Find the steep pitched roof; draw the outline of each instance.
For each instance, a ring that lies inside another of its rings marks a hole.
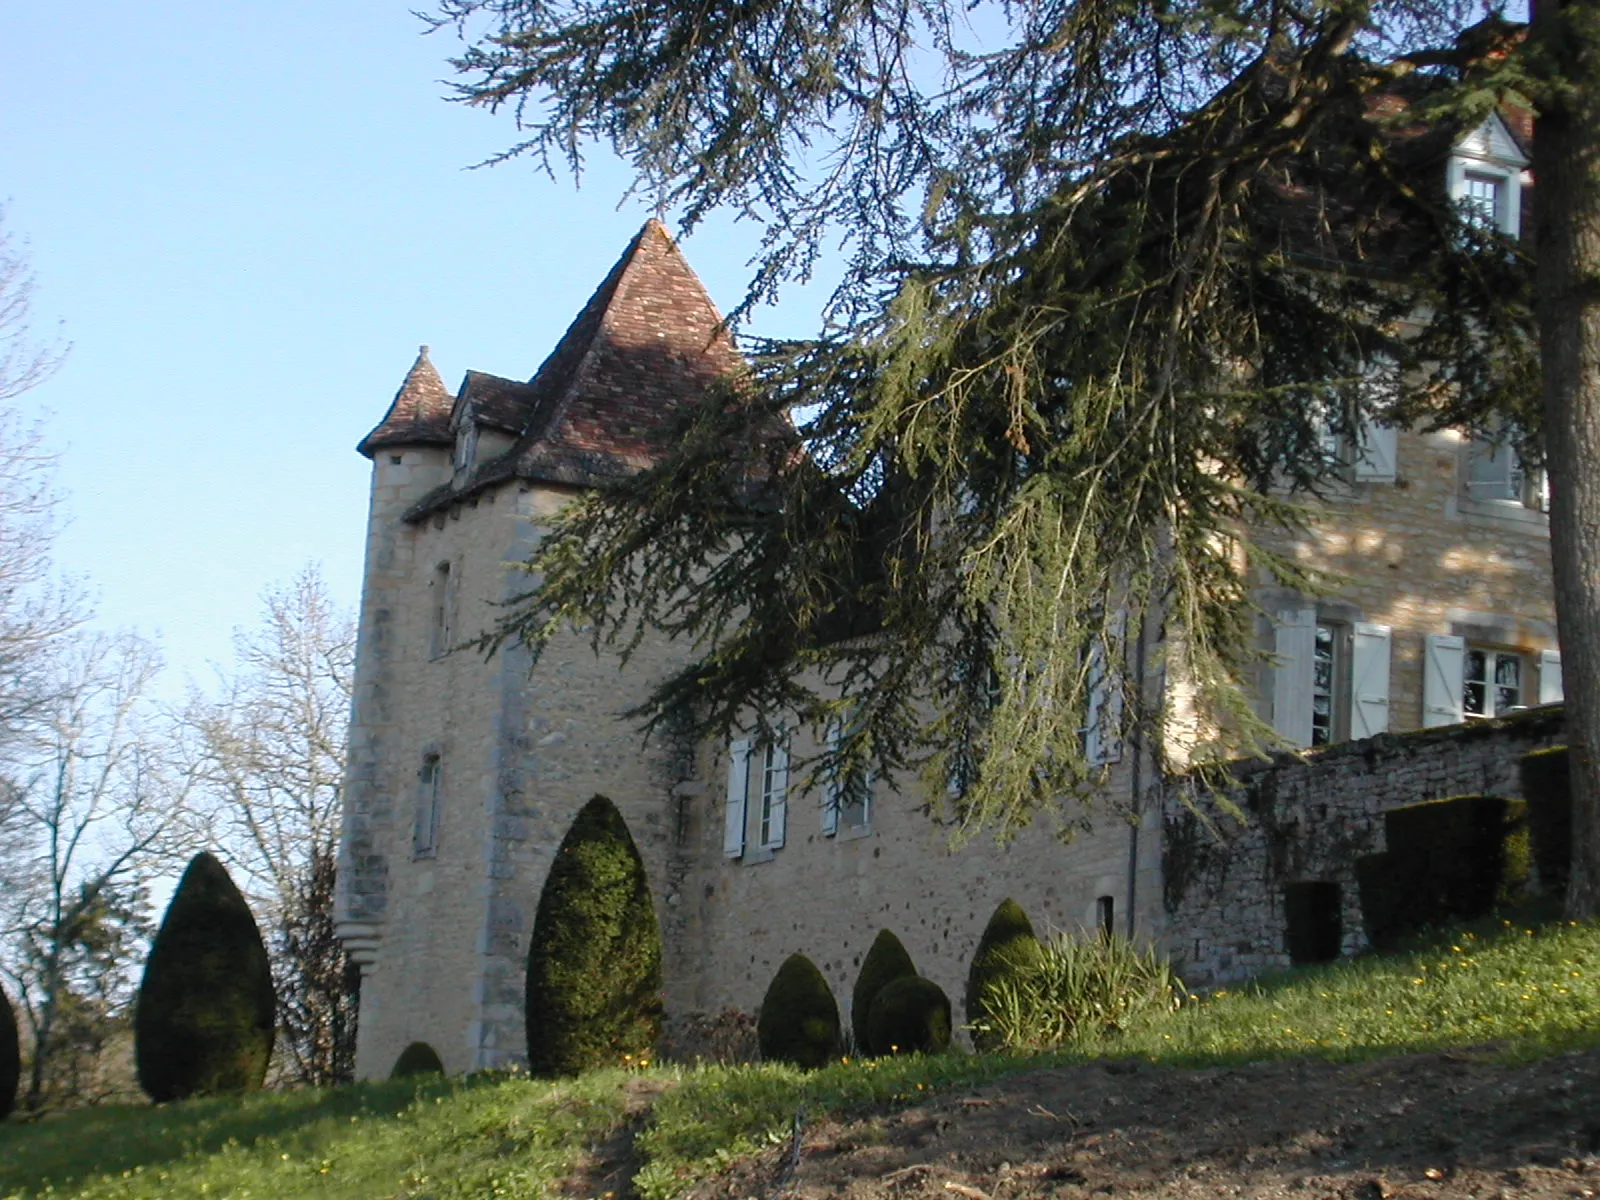
[[[358,443],[357,451],[370,458],[381,447],[404,445],[449,445],[454,441],[449,427],[453,400],[428,356],[429,347],[423,344],[383,420]]]
[[[513,477],[588,486],[647,467],[655,456],[655,436],[676,411],[696,402],[714,382],[743,364],[711,298],[660,221],[652,219],[646,222],[526,386],[471,372],[460,400],[484,405],[485,422],[519,434],[519,440],[506,454],[481,464],[470,476],[425,496],[408,514],[414,519],[455,498]]]

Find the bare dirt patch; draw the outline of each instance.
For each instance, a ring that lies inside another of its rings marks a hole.
[[[560,1184],[557,1194],[577,1200],[632,1200],[635,1195],[632,1182],[642,1165],[635,1146],[637,1135],[647,1122],[652,1104],[668,1084],[662,1080],[641,1078],[627,1082],[624,1091],[624,1120],[605,1139],[588,1149],[572,1174]]]
[[[696,1200],[728,1197],[847,1198],[851,1200],[1101,1200],[1104,1196],[1178,1200],[1217,1197],[1265,1200],[1424,1200],[1464,1197],[1500,1200],[1590,1199],[1600,1192],[1600,1051],[1576,1052],[1514,1067],[1496,1062],[1487,1050],[1405,1056],[1354,1064],[1290,1061],[1197,1070],[1159,1068],[1135,1060],[1030,1072],[894,1113],[805,1129],[796,1170],[787,1148],[776,1149],[696,1188]]]

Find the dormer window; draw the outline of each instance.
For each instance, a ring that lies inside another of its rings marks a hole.
[[[1455,146],[1449,161],[1447,183],[1448,195],[1459,207],[1464,218],[1472,225],[1518,237],[1521,220],[1521,194],[1529,162],[1498,116],[1492,116]]]

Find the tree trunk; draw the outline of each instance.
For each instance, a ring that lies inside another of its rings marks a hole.
[[[1549,72],[1545,94],[1540,97],[1533,158],[1536,184],[1538,326],[1541,346],[1546,439],[1551,485],[1551,547],[1560,630],[1573,796],[1572,866],[1567,903],[1571,917],[1588,917],[1600,911],[1600,0],[1547,0],[1536,7],[1532,34],[1540,68]]]

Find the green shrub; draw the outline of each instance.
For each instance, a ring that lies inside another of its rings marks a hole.
[[[1127,939],[1113,934],[1084,940],[1062,933],[1049,940],[1025,966],[991,982],[984,1033],[992,1046],[1018,1052],[1040,1052],[1055,1049],[1073,1040],[1122,1029],[1138,1019],[1177,1009],[1186,991],[1169,965],[1152,947],[1142,951]]]
[[[886,928],[877,935],[862,963],[852,994],[851,1025],[857,1052],[868,1055],[881,1055],[889,1052],[887,1046],[874,1043],[869,1035],[868,1020],[875,997],[890,983],[902,977],[916,977],[917,972],[911,957],[897,937]]]
[[[991,1036],[987,999],[994,986],[1029,969],[1037,963],[1041,948],[1031,925],[1023,910],[1012,898],[1001,902],[987,924],[974,954],[967,981],[965,1003],[967,1021],[973,1032],[974,1045],[981,1050],[995,1048],[998,1044]]]
[[[1527,806],[1533,858],[1541,888],[1547,894],[1558,897],[1565,894],[1570,871],[1572,824],[1570,760],[1567,746],[1527,754],[1521,760],[1520,771],[1523,794]]]
[[[0,991],[0,1120],[4,1120],[13,1109],[20,1079],[20,1049],[17,1023],[14,1011],[2,988]]]
[[[596,795],[582,808],[559,848],[542,891],[529,951],[525,1005],[530,1070],[539,1075],[574,1075],[594,1067],[617,1064],[626,1057],[649,1058],[662,1025],[660,931],[642,860],[621,814],[609,799]]]
[[[951,1036],[951,1004],[942,988],[927,978],[903,975],[892,980],[879,990],[871,1005],[868,1023],[869,1044],[880,1054],[941,1053],[948,1049]]]
[[[783,962],[764,996],[758,1018],[758,1038],[763,1060],[787,1062],[805,1069],[818,1069],[835,1057],[839,1049],[840,1026],[837,1005],[825,978],[811,960],[796,952]]]
[[[212,855],[201,853],[191,861],[180,882],[153,943],[137,998],[134,1021],[136,1069],[141,1086],[157,1103],[205,1094],[259,1089],[270,1058],[274,1034],[275,1000],[266,950],[249,908],[223,867]]]
[[[397,1079],[430,1074],[444,1074],[444,1068],[441,1060],[435,1050],[427,1042],[415,1041],[405,1047],[397,1059],[391,1071],[390,1078]]]
[[[1521,897],[1528,880],[1531,856],[1525,803],[1492,796],[1465,796],[1392,809],[1384,815],[1388,851],[1356,860],[1356,874],[1368,938],[1376,948],[1390,947],[1418,930],[1455,921],[1473,920]]]

